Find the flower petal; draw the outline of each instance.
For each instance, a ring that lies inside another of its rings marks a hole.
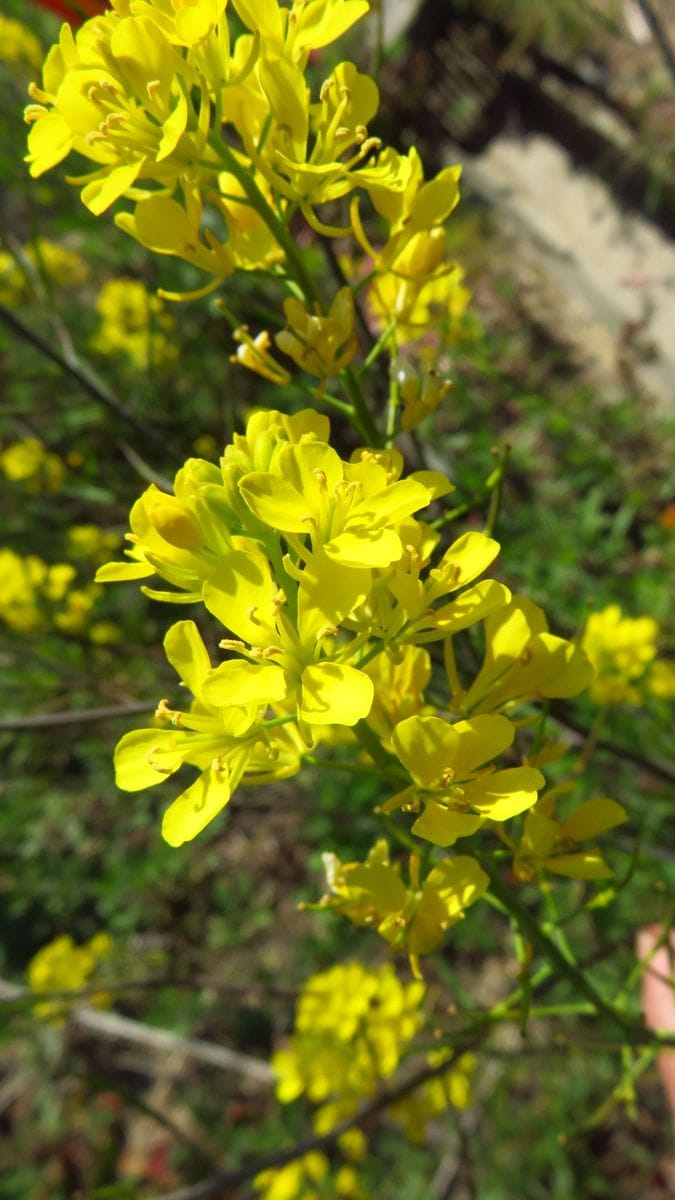
[[[162,836],[169,845],[176,847],[194,839],[228,802],[231,795],[229,771],[226,766],[209,768],[169,806],[164,815],[162,825]]]
[[[323,662],[307,667],[302,676],[302,696],[300,713],[301,719],[311,724],[327,725],[332,724],[352,726],[368,715],[373,702],[374,688],[372,680],[363,672],[351,666],[328,662]]]
[[[413,834],[443,848],[453,845],[457,838],[473,835],[483,823],[482,817],[450,809],[431,799],[425,805],[425,810],[412,827]]]
[[[483,778],[472,781],[463,787],[464,800],[484,816],[497,821],[506,820],[532,807],[537,799],[537,792],[545,783],[544,776],[536,768],[518,767],[496,772]]]

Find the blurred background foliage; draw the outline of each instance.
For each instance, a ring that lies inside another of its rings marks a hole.
[[[291,1025],[294,995],[308,975],[339,959],[379,954],[370,937],[331,916],[298,910],[322,892],[321,850],[360,859],[376,835],[374,784],[310,769],[294,783],[241,794],[195,843],[173,851],[159,837],[160,798],[115,790],[110,756],[118,736],[173,687],[160,647],[166,616],[132,588],[94,588],[94,568],[120,544],[131,504],[148,481],[168,481],[189,453],[214,459],[253,406],[295,404],[295,397],[248,375],[229,361],[235,347],[217,300],[169,307],[155,299],[158,286],[187,291],[198,283],[189,267],[156,258],[86,211],[60,174],[29,183],[23,164],[22,105],[37,64],[29,46],[23,58],[2,57],[0,301],[7,318],[0,324],[0,652],[4,698],[0,745],[4,766],[0,812],[0,973],[20,985],[37,949],[64,932],[80,944],[104,930],[115,940],[111,966],[116,1012],[264,1058]],[[673,415],[638,389],[604,395],[572,353],[524,308],[513,250],[494,210],[469,193],[451,222],[449,238],[475,296],[448,370],[454,384],[449,399],[420,435],[455,483],[462,528],[483,527],[495,454],[509,452],[496,533],[503,545],[498,576],[545,607],[553,629],[568,636],[580,631],[589,612],[617,602],[628,615],[655,617],[668,657],[673,576]],[[146,1198],[201,1178],[210,1169],[304,1132],[301,1115],[279,1112],[268,1090],[178,1054],[162,1060],[149,1050],[99,1040],[91,1031],[36,1022],[29,1005],[13,1002],[0,1023],[0,1197],[18,1200]],[[483,1048],[471,1109],[440,1122],[427,1146],[412,1148],[389,1130],[375,1139],[376,1156],[362,1166],[363,1181],[377,1197],[497,1200],[667,1196],[674,1168],[666,1157],[667,1119],[653,1066],[639,1076],[634,1062],[589,1039],[582,1021],[551,1021],[501,1031]],[[672,819],[673,769],[667,763],[672,731],[667,700],[648,696],[603,715],[589,697],[553,711],[572,750],[590,754],[582,795],[610,794],[627,808],[631,821],[606,843],[616,875],[612,888],[560,881],[550,893],[584,959],[599,960],[610,993],[630,972],[637,926],[672,919],[673,855],[666,836]],[[385,57],[382,89],[392,102],[399,143],[439,144],[437,92],[396,89],[412,57],[436,47],[440,23],[509,48],[508,69],[554,53],[597,63],[596,78],[633,126],[635,163],[646,162],[675,87],[665,67],[612,78],[622,6],[570,0],[461,0],[424,8],[413,41],[402,38]],[[429,968],[443,1005],[485,1006],[500,996],[519,971],[507,922],[483,905],[470,912]],[[488,137],[495,92],[480,107],[469,83],[453,94],[454,136],[473,147]],[[228,283],[227,306],[256,326],[275,302],[253,280]],[[668,155],[663,140],[651,166],[658,184],[640,193],[647,213],[668,221]],[[3,0],[3,14],[23,20],[44,48],[56,36],[57,22],[21,0]]]

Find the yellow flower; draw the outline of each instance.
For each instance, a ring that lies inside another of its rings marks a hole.
[[[209,229],[205,229],[203,239],[201,229],[203,206],[202,197],[196,188],[183,187],[183,203],[162,194],[153,195],[138,202],[133,213],[117,213],[115,224],[147,248],[158,254],[175,256],[211,274],[219,281],[232,273],[236,266],[229,245],[222,245]]]
[[[64,591],[63,606],[54,616],[54,626],[63,632],[73,635],[77,635],[84,632],[92,608],[100,595],[100,589],[93,584],[83,588],[76,588]]]
[[[24,484],[32,492],[56,493],[60,490],[65,473],[64,465],[59,456],[46,450],[42,442],[38,438],[31,437],[11,444],[0,454],[0,469],[10,481]]]
[[[315,1114],[314,1127],[322,1133],[357,1109],[362,1100],[375,1092],[379,1082],[395,1073],[405,1049],[423,1024],[422,1001],[426,990],[420,981],[402,985],[389,962],[373,971],[351,961],[308,978],[298,1000],[294,1032],[285,1047],[274,1055],[272,1063],[277,1076],[277,1096],[285,1104],[305,1093],[310,1100],[322,1104]]]
[[[287,688],[282,668],[271,663],[251,663],[232,658],[213,669],[195,622],[181,621],[169,628],[164,644],[168,659],[195,699],[188,713],[172,709],[163,701],[155,714],[163,724],[170,722],[177,728],[140,729],[124,735],[115,751],[116,784],[126,791],[138,791],[162,781],[186,763],[198,768],[199,776],[175,799],[164,814],[162,830],[166,842],[175,847],[195,838],[220,812],[246,774],[255,782],[291,776],[299,767],[299,758],[283,728],[266,731],[261,723],[269,703],[283,699]]]
[[[424,1142],[428,1122],[450,1109],[465,1110],[470,1104],[471,1075],[476,1067],[476,1057],[468,1053],[455,1058],[451,1049],[440,1049],[427,1055],[427,1060],[432,1067],[448,1061],[448,1070],[425,1083],[391,1108],[391,1113],[401,1120],[407,1137],[414,1142]]]
[[[321,1200],[325,1193],[324,1186],[329,1173],[329,1163],[325,1156],[316,1152],[312,1152],[282,1167],[269,1169],[257,1175],[253,1181],[257,1192],[261,1194],[262,1200]]]
[[[425,704],[425,692],[431,677],[431,665],[429,653],[421,647],[406,644],[395,658],[385,653],[377,655],[365,669],[374,682],[374,700],[369,716],[369,724],[377,733],[383,743],[389,747],[393,730],[404,719],[422,711]]]
[[[239,343],[236,353],[229,360],[243,366],[271,382],[284,386],[290,382],[291,376],[274,358],[269,352],[270,344],[270,337],[268,331],[262,331],[253,338],[250,334],[247,326],[240,326],[234,333],[235,340]]]
[[[95,306],[100,318],[100,326],[91,338],[91,347],[103,355],[126,354],[137,369],[144,370],[174,361],[178,351],[168,335],[175,323],[158,297],[149,293],[141,281],[123,277],[105,282],[98,295]]]
[[[549,633],[546,617],[542,609],[525,597],[516,595],[505,605],[495,608],[485,619],[485,657],[480,671],[466,692],[462,689],[457,678],[450,643],[446,647],[446,663],[453,691],[453,706],[457,712],[492,712],[510,703],[541,697],[565,698],[575,695],[588,685],[593,677],[593,668],[583,648]]]
[[[531,807],[536,802],[537,790],[544,785],[544,778],[536,768],[519,767],[487,772],[483,765],[512,745],[515,730],[511,723],[502,716],[483,715],[452,725],[436,717],[413,716],[400,723],[393,732],[392,742],[395,752],[413,779],[415,785],[387,803],[386,809],[403,804],[410,808],[422,801],[425,809],[412,827],[413,833],[441,847],[451,846],[459,838],[475,833],[486,818],[499,821],[506,820]]]
[[[42,47],[39,40],[29,28],[17,20],[0,14],[0,58],[12,66],[17,67],[39,69],[44,57]]]
[[[624,808],[611,799],[605,797],[592,799],[583,803],[565,820],[557,820],[554,815],[555,797],[545,795],[535,809],[527,814],[520,840],[515,848],[513,868],[517,878],[527,881],[534,877],[539,866],[556,874],[579,879],[609,879],[613,874],[597,850],[576,850],[576,844],[593,838],[628,820]]]
[[[274,0],[269,0],[263,7],[254,0],[232,0],[237,13],[247,28],[259,33],[265,46],[277,57],[282,55],[290,61],[305,66],[310,52],[328,45],[341,36],[369,10],[368,0],[294,0],[289,9]]]
[[[428,557],[415,544],[414,531],[405,530],[405,552],[389,574],[385,575],[377,595],[378,607],[372,615],[373,623],[384,639],[395,643],[398,639],[420,643],[439,640],[476,623],[495,609],[501,609],[510,598],[510,593],[504,585],[490,579],[474,582],[498,555],[500,547],[495,540],[477,532],[470,532],[461,536],[447,549],[435,567],[429,567]],[[460,592],[453,600],[434,606],[453,592]]]
[[[675,698],[675,664],[666,660],[659,660],[652,663],[644,682],[648,692],[657,699],[668,700]]]
[[[447,263],[445,252],[445,232],[438,227],[430,232],[419,233],[410,239],[396,259],[395,269],[377,273],[368,291],[368,304],[378,330],[382,330],[391,321],[395,321],[397,341],[401,344],[431,333],[448,341],[456,334],[459,322],[470,302],[471,294],[463,283],[464,272],[460,265]]]
[[[65,289],[77,288],[89,278],[89,266],[80,253],[73,249],[39,236],[24,248],[25,256],[38,272],[45,274],[51,283]]]
[[[336,909],[356,924],[374,927],[381,936],[398,950],[407,951],[414,963],[419,955],[430,953],[440,945],[447,930],[463,918],[467,908],[479,899],[488,886],[488,877],[472,857],[459,855],[443,859],[434,866],[422,882],[419,878],[419,860],[415,854],[410,857],[410,888],[401,879],[399,866],[391,862],[387,842],[380,838],[368,855],[365,863],[343,863],[333,854],[323,854],[329,891],[318,906]]]
[[[314,552],[321,549],[334,562],[350,567],[386,567],[403,555],[403,545],[395,527],[417,510],[426,506],[436,493],[436,477],[430,485],[421,478],[388,482],[386,470],[374,458],[353,464],[345,464],[330,446],[317,443],[282,448],[274,472],[254,472],[240,481],[240,490],[251,511],[267,525],[291,534],[309,535]]]
[[[377,87],[369,76],[361,74],[351,62],[340,63],[322,85],[319,102],[312,114],[302,69],[288,60],[261,56],[257,65],[257,76],[274,120],[262,154],[257,151],[245,127],[241,129],[246,153],[275,191],[290,201],[298,201],[309,224],[314,224],[313,206],[341,198],[361,183],[358,167],[380,144],[378,139],[368,137],[366,127],[377,111],[379,96]],[[311,124],[314,133],[311,149],[307,143]]]
[[[424,372],[420,375],[413,367],[409,360],[398,355],[391,363],[391,378],[398,388],[403,407],[401,417],[401,428],[405,431],[416,428],[423,420],[437,409],[451,388],[451,381],[442,378],[434,369]]]
[[[145,16],[119,16],[114,12],[86,21],[74,37],[69,25],[62,25],[59,43],[51,49],[43,69],[43,88],[33,85],[31,93],[34,103],[26,109],[26,119],[31,125],[28,160],[33,177],[43,174],[74,150],[100,166],[81,180],[83,202],[98,215],[142,179],[150,179],[173,190],[180,174],[190,174],[198,161],[209,159],[207,138],[211,104],[196,70],[169,41],[154,21]],[[214,172],[219,160],[211,154]]]
[[[104,561],[110,552],[115,550],[119,544],[120,539],[116,533],[105,530],[94,524],[73,525],[68,529],[67,538],[69,556],[76,559],[82,559],[98,563]]]
[[[624,616],[618,605],[611,605],[601,611],[590,615],[587,621],[581,644],[595,670],[595,677],[590,688],[592,698],[602,705],[610,705],[639,702],[640,690],[634,685],[644,674],[649,664],[656,654],[657,623],[650,617],[629,618]]]
[[[76,288],[88,278],[89,270],[85,261],[78,252],[45,238],[38,237],[14,255],[0,251],[0,302],[10,305],[18,304],[31,299],[36,289],[33,285],[40,279],[46,279],[51,285],[66,289]]]
[[[275,336],[276,344],[281,351],[286,354],[302,369],[325,380],[328,376],[336,374],[349,364],[356,350],[356,339],[354,331],[354,308],[352,290],[345,287],[338,292],[328,314],[324,316],[317,305],[315,314],[308,313],[303,304],[295,299],[287,299],[284,304],[287,328]]]
[[[61,935],[40,949],[31,960],[28,966],[28,985],[33,994],[55,991],[77,991],[87,986],[102,962],[113,953],[114,945],[109,935],[100,932],[84,945],[76,946],[70,935]],[[66,1000],[49,1000],[35,1006],[36,1015],[43,1018],[60,1020],[67,1014],[71,1006]],[[109,996],[102,992],[86,997],[86,1003],[101,1007],[107,1006],[110,1002]]]

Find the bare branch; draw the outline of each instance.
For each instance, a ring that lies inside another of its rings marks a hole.
[[[152,712],[156,706],[153,702],[131,702],[125,705],[92,707],[87,709],[34,714],[0,719],[0,732],[17,732],[33,729],[39,729],[78,723],[90,722]]]
[[[112,1012],[105,1012],[86,1007],[73,1009],[68,1018],[70,1024],[77,1028],[105,1038],[123,1040],[166,1053],[181,1053],[200,1063],[245,1076],[259,1084],[270,1087],[274,1080],[274,1072],[267,1062],[203,1040],[185,1038],[170,1031],[154,1028],[137,1021]],[[0,979],[0,999],[22,999],[31,994],[25,989]],[[103,983],[98,991],[105,990]]]

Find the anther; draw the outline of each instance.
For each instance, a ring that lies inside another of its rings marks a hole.
[[[319,629],[316,635],[316,641],[317,643],[325,638],[338,636],[339,630],[334,625],[327,624]]]

